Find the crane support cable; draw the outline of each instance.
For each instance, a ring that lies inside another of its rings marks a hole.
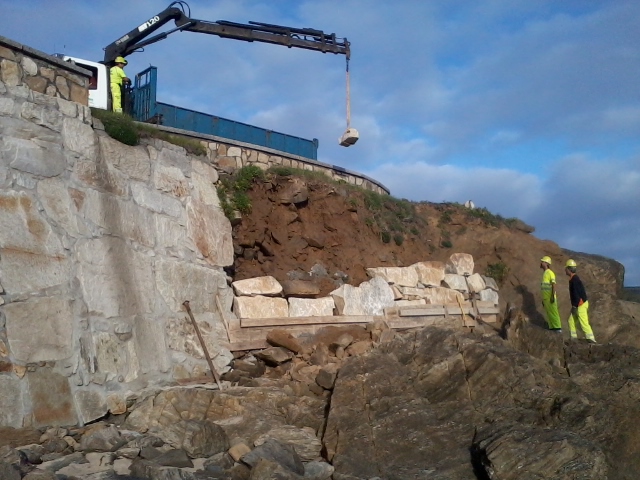
[[[351,118],[350,95],[350,70],[349,66],[350,56],[348,53],[346,56],[346,113],[347,127],[343,135],[339,139],[339,145],[346,147],[351,146],[357,142],[359,138],[359,134],[357,130],[351,127]]]
[[[347,56],[346,61],[346,109],[347,129],[351,128],[350,127],[351,119],[350,96],[350,80],[349,63],[349,59]]]

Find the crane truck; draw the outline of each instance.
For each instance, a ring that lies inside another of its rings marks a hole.
[[[347,80],[350,55],[350,44],[346,38],[338,38],[334,33],[327,34],[320,30],[309,28],[296,28],[257,22],[245,24],[223,21],[213,22],[193,19],[188,4],[183,1],[174,1],[166,8],[105,47],[103,61],[97,62],[65,55],[59,55],[63,60],[71,62],[91,72],[92,76],[89,83],[89,106],[106,110],[110,109],[111,104],[110,83],[110,68],[114,66],[117,57],[125,57],[163,39],[176,32],[190,32],[201,33],[250,42],[261,42],[322,52],[345,55],[347,60]],[[125,92],[125,111],[139,121],[151,121],[178,128],[182,125],[172,125],[171,117],[178,115],[165,115],[149,108],[156,100],[142,97],[152,91],[155,96],[155,88],[144,88],[144,79],[149,77],[149,68],[136,76],[136,83]],[[347,98],[348,119],[346,133],[338,140],[342,146],[353,145],[359,137],[358,132],[349,126],[349,99]],[[150,36],[162,27],[173,20],[175,28]],[[217,133],[206,129],[199,128],[200,133]],[[161,111],[163,104],[158,104]]]

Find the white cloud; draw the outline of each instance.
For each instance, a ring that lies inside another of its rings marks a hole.
[[[485,207],[506,217],[521,217],[538,207],[541,187],[539,179],[535,175],[523,174],[513,170],[481,168],[464,169],[451,165],[433,165],[420,162],[407,162],[396,164],[386,163],[372,170],[367,174],[377,179],[391,189],[392,195],[416,201],[447,202],[456,202],[463,203],[470,198],[477,207]]]
[[[640,218],[638,207],[640,203],[640,156],[625,160],[613,159],[594,160],[581,156],[573,156],[559,161],[554,168],[553,174],[542,188],[545,193],[538,207],[528,214],[531,223],[537,226],[538,235],[551,238],[565,248],[607,256],[623,263],[627,269],[627,285],[640,285],[640,260],[637,254],[640,250]]]

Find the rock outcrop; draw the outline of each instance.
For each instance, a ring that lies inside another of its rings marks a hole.
[[[419,478],[426,475],[433,479],[516,478],[526,478],[588,479],[632,479],[640,470],[640,461],[633,455],[639,440],[637,432],[626,427],[627,422],[639,413],[640,376],[628,374],[640,365],[640,352],[630,347],[594,346],[578,343],[565,346],[552,333],[541,331],[545,347],[557,355],[552,361],[544,361],[519,352],[498,336],[480,336],[427,328],[401,338],[364,356],[349,359],[340,370],[333,393],[324,441],[328,457],[335,469],[334,478],[344,479],[371,478]],[[540,329],[530,325],[519,325],[523,328]]]
[[[140,399],[114,426],[104,422],[81,428],[52,428],[42,434],[27,430],[0,432],[14,440],[0,450],[0,470],[9,478],[54,478],[53,473],[83,479],[114,478],[117,473],[142,479],[299,478],[335,479],[418,478],[457,480],[538,478],[632,480],[640,471],[637,449],[640,435],[628,422],[640,413],[640,351],[631,347],[562,342],[556,334],[540,329],[515,309],[501,334],[490,328],[477,328],[473,333],[430,327],[388,337],[385,326],[327,328],[300,344],[291,344],[295,350],[266,367],[250,354],[234,361],[234,369],[224,376],[242,385],[223,389],[173,387]]]

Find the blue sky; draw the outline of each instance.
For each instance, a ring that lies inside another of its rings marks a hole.
[[[553,240],[563,247],[611,257],[626,265],[626,285],[640,285],[640,31],[640,2],[624,0],[490,0],[484,1],[384,0],[190,0],[192,17],[203,20],[256,21],[290,26],[317,28],[352,41],[351,81],[353,126],[360,131],[361,140],[348,150],[336,144],[345,127],[345,57],[182,32],[129,57],[127,71],[130,76],[152,64],[159,68],[159,100],[307,138],[319,138],[319,160],[365,173],[387,185],[396,197],[437,202],[473,200],[475,204],[507,217],[518,217],[536,227],[536,237]],[[0,34],[42,50],[101,60],[103,47],[165,8],[169,2],[150,0],[122,1],[0,0]]]

